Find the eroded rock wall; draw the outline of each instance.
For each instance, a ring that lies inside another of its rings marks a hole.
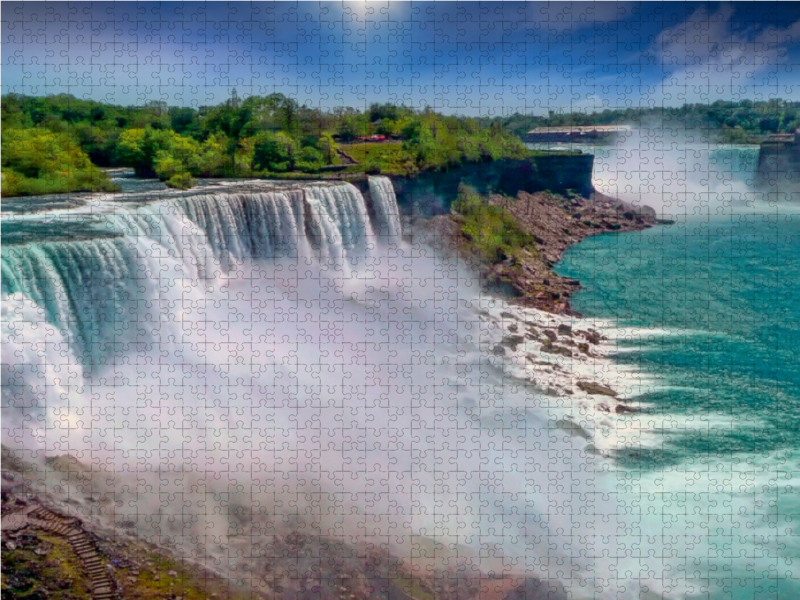
[[[592,173],[594,156],[590,154],[570,155],[543,155],[524,160],[503,160],[469,164],[441,172],[429,172],[410,177],[390,176],[394,185],[399,205],[403,213],[418,216],[430,216],[449,213],[451,204],[457,196],[458,188],[461,183],[471,186],[483,195],[497,193],[514,197],[520,192],[533,193],[546,190],[561,193],[571,190],[586,197],[593,192]],[[353,182],[365,195],[369,194],[368,184],[364,182]]]

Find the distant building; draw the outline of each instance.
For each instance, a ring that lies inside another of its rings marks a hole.
[[[772,134],[767,136],[761,145],[786,144],[795,144],[800,142],[800,130],[793,133]]]
[[[546,142],[565,143],[610,142],[618,135],[631,131],[631,126],[612,125],[600,126],[602,125],[592,126],[550,127],[542,127],[531,130],[526,135],[525,141],[531,143],[542,143]]]

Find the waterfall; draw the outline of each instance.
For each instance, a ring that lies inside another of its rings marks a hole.
[[[66,334],[83,356],[99,357],[112,350],[114,342],[128,339],[132,322],[127,307],[140,301],[152,301],[153,297],[143,297],[143,281],[158,275],[158,269],[153,260],[145,260],[136,241],[124,238],[94,240],[75,243],[46,243],[4,247],[2,252],[3,296],[19,293],[42,308],[47,321]]]
[[[250,259],[278,259],[286,257],[297,258],[305,236],[304,231],[305,219],[302,190],[291,190],[286,192],[218,193],[180,199],[178,203],[186,217],[199,228],[214,251],[216,258],[229,268],[235,263]]]
[[[370,193],[379,225],[378,228],[378,235],[385,237],[389,241],[398,241],[402,234],[402,227],[400,215],[394,188],[390,180],[386,177],[369,177],[369,185]]]
[[[27,451],[78,455],[85,463],[108,465],[102,476],[117,500],[101,511],[117,522],[133,522],[138,536],[173,543],[185,555],[239,577],[261,577],[266,563],[256,546],[284,524],[296,522],[329,536],[390,544],[394,552],[411,552],[414,536],[433,538],[495,561],[478,565],[496,570],[509,566],[551,578],[575,578],[577,586],[594,585],[592,572],[637,572],[639,562],[625,553],[639,519],[616,501],[617,482],[598,450],[613,417],[593,410],[596,399],[552,398],[534,380],[572,387],[573,369],[588,373],[612,368],[596,356],[577,355],[572,361],[546,354],[533,331],[575,322],[514,307],[481,293],[470,274],[403,245],[394,194],[387,178],[372,178],[373,223],[361,192],[348,183],[253,185],[109,200],[99,196],[87,210],[4,216],[3,229],[15,242],[2,248],[3,300],[3,443]],[[547,373],[539,366],[549,360],[561,368]],[[644,545],[642,553],[654,557],[656,549]],[[88,493],[74,493],[80,504]]]
[[[84,359],[101,359],[123,341],[147,342],[152,336],[146,328],[132,326],[130,316],[142,302],[150,306],[178,301],[187,289],[194,289],[237,270],[243,264],[254,261],[308,260],[360,267],[375,245],[375,235],[362,194],[349,183],[311,185],[283,190],[217,191],[186,195],[136,206],[121,204],[104,206],[105,211],[85,217],[85,238],[77,241],[49,241],[54,226],[52,218],[42,217],[42,239],[30,243],[7,244],[2,253],[3,295],[21,294],[42,308],[48,321],[69,338]],[[390,204],[396,205],[390,181],[380,181],[381,224]]]
[[[305,191],[310,213],[309,223],[311,236],[316,242],[322,258],[338,262],[348,259],[353,263],[358,263],[361,258],[365,258],[374,244],[374,231],[370,222],[365,201],[359,190],[349,183],[337,185],[318,185],[309,187]]]

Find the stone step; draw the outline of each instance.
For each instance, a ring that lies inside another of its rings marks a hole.
[[[113,593],[113,591],[110,587],[106,585],[107,586],[98,587],[94,589],[93,590],[93,594]]]

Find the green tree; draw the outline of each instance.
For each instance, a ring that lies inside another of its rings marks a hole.
[[[324,158],[322,153],[315,148],[309,146],[302,149],[296,164],[296,168],[304,172],[318,172],[324,163]]]
[[[253,161],[252,165],[255,170],[265,170],[273,172],[284,172],[293,169],[293,145],[288,137],[280,133],[275,134],[269,133],[264,133],[258,136],[254,145]]]
[[[163,139],[164,147],[156,153],[153,168],[160,179],[167,180],[174,176],[195,173],[199,170],[200,144],[192,138],[180,135],[173,132],[167,132]]]
[[[2,175],[2,195],[7,196],[61,193],[71,191],[115,191],[119,187],[108,180],[107,175],[92,165],[87,155],[66,135],[54,133],[42,128],[21,129],[9,128],[3,130]]]
[[[221,172],[226,162],[226,150],[231,142],[222,134],[212,134],[201,144],[200,154],[197,158],[196,165],[196,175],[203,177],[211,177]]]
[[[325,159],[325,163],[329,165],[333,164],[333,160],[337,153],[338,146],[330,133],[324,133],[319,139],[319,148]]]

